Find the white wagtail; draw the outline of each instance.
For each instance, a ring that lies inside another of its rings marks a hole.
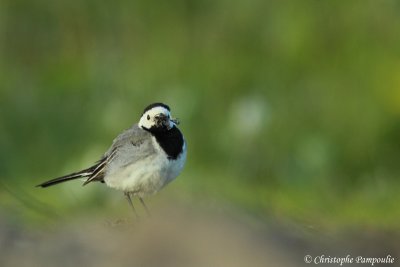
[[[138,216],[132,203],[131,197],[138,197],[148,214],[150,214],[143,200],[144,196],[151,195],[157,192],[179,175],[186,161],[186,143],[182,134],[176,126],[180,123],[175,119],[171,118],[169,106],[162,103],[155,103],[146,107],[140,119],[138,124],[134,124],[131,128],[124,131],[114,139],[111,146],[101,159],[92,166],[86,169],[47,181],[38,185],[38,187],[46,187],[67,181],[82,178],[86,179],[83,185],[87,184],[94,181],[100,181],[112,188],[123,191],[129,202],[129,203],[137,217]]]

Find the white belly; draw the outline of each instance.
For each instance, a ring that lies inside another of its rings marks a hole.
[[[153,194],[157,192],[179,175],[182,170],[186,160],[186,145],[184,144],[182,154],[175,160],[170,160],[162,149],[154,139],[153,143],[156,148],[157,152],[153,155],[139,161],[126,166],[117,171],[105,176],[104,180],[107,185],[112,188],[126,192],[130,192],[135,196],[143,197],[144,196]]]

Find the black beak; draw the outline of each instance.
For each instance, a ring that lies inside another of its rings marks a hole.
[[[155,117],[156,122],[158,126],[165,126],[163,125],[167,126],[168,124],[168,117],[165,115],[161,113],[159,115],[158,113]]]

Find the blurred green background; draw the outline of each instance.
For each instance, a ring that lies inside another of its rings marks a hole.
[[[170,105],[174,116],[179,118],[188,143],[188,162],[182,175],[161,193],[161,198],[173,197],[187,203],[203,202],[207,205],[229,205],[265,220],[272,218],[305,226],[337,230],[358,227],[380,231],[400,231],[400,181],[400,20],[400,4],[396,1],[232,1],[222,0],[184,1],[97,1],[1,0],[0,6],[0,212],[10,221],[30,224],[54,219],[53,213],[65,216],[113,212],[123,214],[130,212],[122,195],[97,183],[81,188],[79,181],[44,190],[33,187],[44,180],[78,170],[98,160],[117,134],[137,122],[144,107],[153,102],[161,101]],[[157,195],[149,200],[152,206],[157,206]]]

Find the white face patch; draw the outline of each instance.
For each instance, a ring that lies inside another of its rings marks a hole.
[[[139,123],[139,127],[149,129],[153,126],[156,126],[157,122],[155,118],[156,116],[160,114],[164,114],[168,119],[169,123],[169,128],[172,128],[175,124],[170,120],[171,116],[169,110],[161,106],[157,106],[153,108],[152,108],[144,113],[140,119]]]

